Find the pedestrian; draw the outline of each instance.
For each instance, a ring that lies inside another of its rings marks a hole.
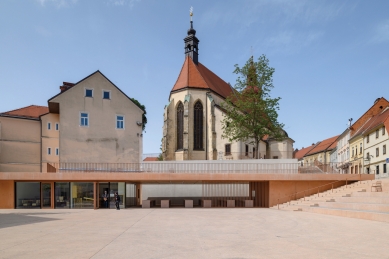
[[[120,197],[116,191],[115,193],[115,199],[116,209],[119,210],[120,210],[120,205],[119,207],[120,201]]]
[[[104,207],[104,208],[108,208],[108,202],[109,196],[107,192],[108,191],[104,191],[103,197]]]

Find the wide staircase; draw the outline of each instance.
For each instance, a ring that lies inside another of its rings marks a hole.
[[[347,217],[379,221],[385,222],[389,222],[389,179],[377,179],[379,180],[363,181],[357,182],[331,190],[320,193],[274,206],[272,209],[284,210],[302,212],[300,211]],[[381,191],[379,187],[371,187],[376,186],[379,181],[381,182]]]

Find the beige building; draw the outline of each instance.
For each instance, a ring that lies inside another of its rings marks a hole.
[[[388,170],[387,166],[389,162],[389,158],[387,150],[389,146],[389,136],[388,132],[389,122],[389,107],[385,107],[387,108],[383,108],[381,113],[373,117],[370,124],[366,129],[363,134],[364,150],[364,155],[365,159],[364,165],[365,173],[375,174],[377,178],[388,177]]]
[[[231,94],[233,90],[231,86],[198,61],[198,45],[199,41],[195,35],[196,31],[191,27],[188,31],[188,36],[184,39],[185,43],[185,53],[186,57],[180,73],[177,80],[170,93],[168,105],[165,106],[164,113],[164,119],[162,149],[164,160],[233,160],[253,158],[256,151],[259,151],[259,158],[265,158],[284,159],[293,157],[293,145],[294,141],[286,135],[286,139],[280,142],[267,137],[260,142],[259,146],[259,150],[255,150],[255,146],[248,141],[230,142],[222,137],[223,130],[221,121],[223,120],[224,112],[221,106],[222,102]]]
[[[304,165],[310,165],[314,164],[318,162],[322,164],[327,164],[331,162],[330,154],[333,149],[336,148],[337,144],[337,140],[339,136],[335,136],[330,138],[329,138],[322,141],[318,143],[308,152],[304,155]]]
[[[39,117],[41,115],[48,112],[48,108],[41,106],[32,105],[3,113],[0,113],[0,172],[41,172],[41,123]]]
[[[143,111],[125,94],[98,70],[75,84],[64,83],[59,94],[48,100],[49,114],[42,116],[42,161],[104,163],[122,163],[141,162],[142,150],[142,129],[141,124]]]
[[[31,106],[0,114],[0,172],[33,172],[47,171],[47,163],[138,163],[142,161],[142,117],[143,111],[124,93],[100,72],[97,71],[75,84],[65,82],[60,88],[62,92],[48,100],[48,107],[36,106]]]

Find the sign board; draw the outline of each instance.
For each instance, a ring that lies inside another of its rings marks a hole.
[[[389,163],[389,158],[386,158],[386,163]]]

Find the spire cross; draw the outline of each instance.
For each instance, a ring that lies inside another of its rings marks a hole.
[[[190,7],[190,11],[189,9],[190,13],[190,21],[192,22],[193,11],[193,7]]]

